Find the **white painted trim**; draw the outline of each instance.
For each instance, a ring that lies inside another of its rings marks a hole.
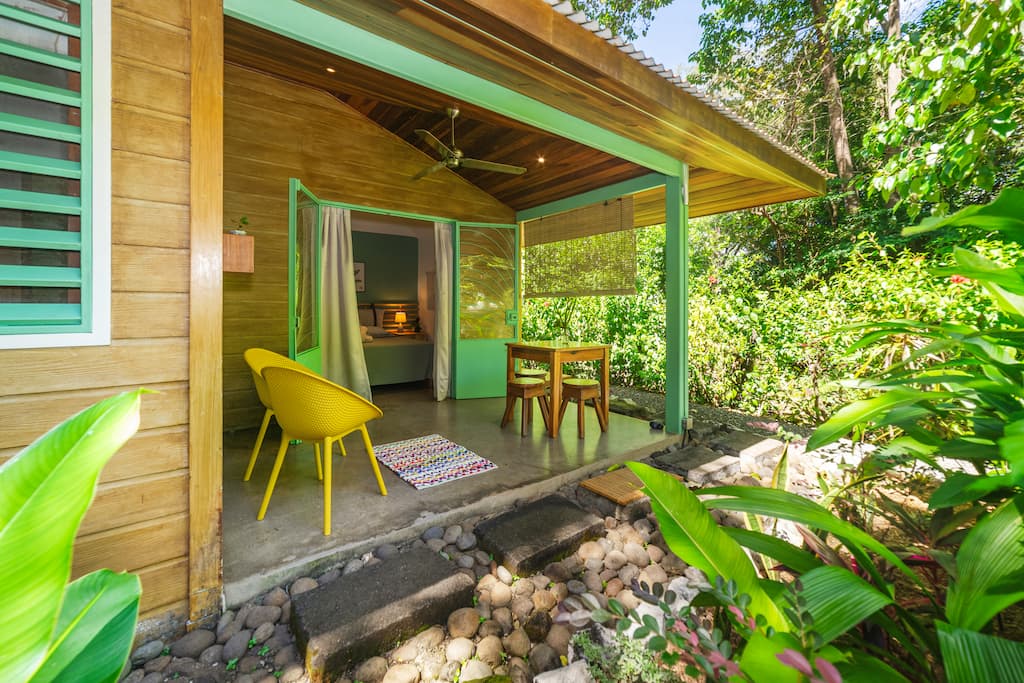
[[[0,335],[0,349],[48,348],[109,345],[111,340],[111,102],[112,65],[111,60],[111,0],[92,0],[93,31],[91,68],[93,119],[92,131],[82,131],[92,135],[92,165],[91,172],[93,185],[91,231],[93,261],[92,266],[92,331],[86,332]]]

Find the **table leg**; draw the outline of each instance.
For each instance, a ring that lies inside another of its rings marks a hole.
[[[514,365],[515,363],[512,350],[511,348],[507,348],[507,382],[511,382],[515,378]]]
[[[561,403],[562,381],[561,362],[556,352],[552,352],[549,363],[551,382],[551,402],[550,437],[556,438],[558,434],[559,424],[559,416]]]

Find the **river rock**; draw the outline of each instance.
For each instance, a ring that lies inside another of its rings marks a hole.
[[[420,673],[418,668],[413,664],[399,664],[389,668],[382,680],[382,683],[417,683],[420,679]]]
[[[545,643],[539,643],[530,650],[528,659],[530,668],[535,675],[541,673],[558,668],[561,664],[559,656],[551,646]]]
[[[447,661],[452,662],[463,662],[469,659],[473,656],[476,647],[473,641],[468,638],[462,637],[456,637],[449,641],[445,649],[445,653]]]
[[[246,628],[253,629],[266,622],[274,623],[279,620],[282,611],[280,607],[271,605],[257,606],[248,614],[245,624]]]
[[[354,679],[366,683],[380,683],[383,679],[388,669],[387,660],[383,657],[373,657],[361,663],[354,671]]]
[[[525,657],[529,652],[531,645],[530,638],[522,628],[516,628],[501,640],[505,651],[510,655],[514,657]]]
[[[170,651],[173,656],[178,657],[195,659],[208,647],[216,641],[216,636],[212,631],[204,629],[197,629],[184,636],[170,646]]]
[[[449,635],[453,638],[472,638],[476,633],[480,622],[478,612],[473,608],[469,607],[456,610],[450,614],[447,623]]]
[[[468,682],[486,679],[492,676],[493,672],[491,667],[484,662],[478,659],[466,661],[461,670],[459,680]]]

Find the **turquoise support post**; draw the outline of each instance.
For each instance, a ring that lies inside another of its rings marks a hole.
[[[688,228],[687,220],[688,202],[688,166],[682,165],[678,176],[665,176],[666,216],[665,220],[666,240],[666,430],[671,433],[681,433],[686,429],[689,416],[688,393]]]

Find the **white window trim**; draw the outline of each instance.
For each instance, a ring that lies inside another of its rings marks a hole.
[[[111,98],[111,0],[92,0],[92,106],[93,130],[81,132],[92,137],[92,165],[93,195],[91,199],[92,279],[91,316],[93,330],[86,332],[0,335],[0,349],[48,348],[109,345],[111,340]]]

